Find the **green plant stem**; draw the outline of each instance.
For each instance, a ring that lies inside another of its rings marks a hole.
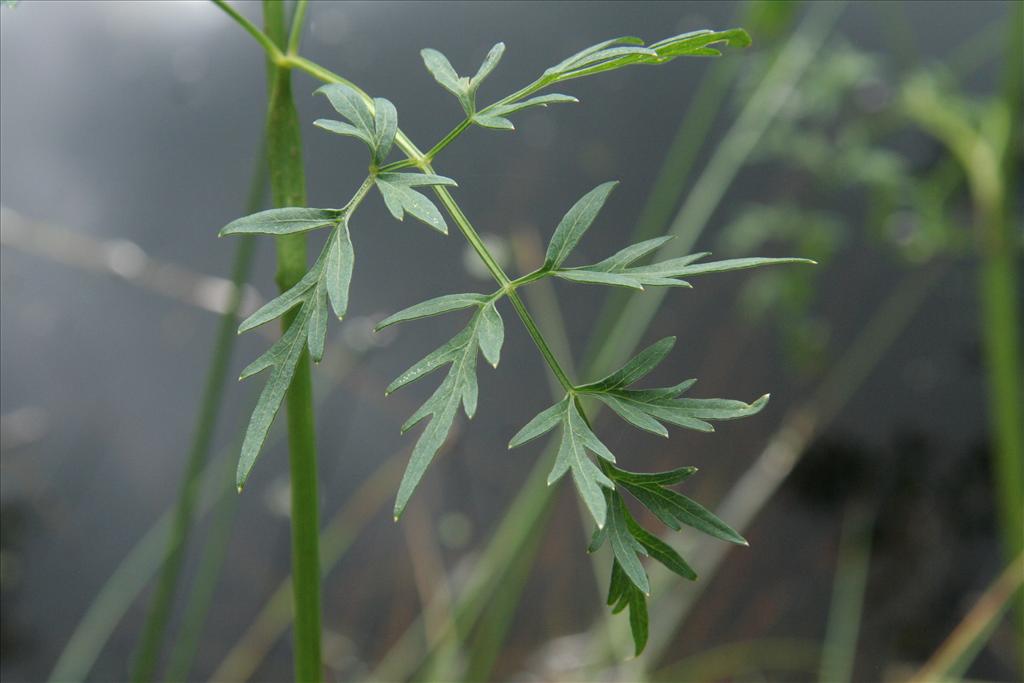
[[[511,280],[494,258],[447,188],[434,185],[433,190],[467,241],[501,288],[502,287],[551,371],[568,393],[574,393],[574,386],[549,347],[535,322],[516,292]],[[285,60],[285,64],[297,67],[326,82],[345,84],[359,94],[369,107],[373,108],[373,101],[364,91],[350,81],[302,57],[294,56]],[[432,174],[436,173],[431,164],[429,156],[421,151],[400,129],[396,135],[395,142],[412,163],[424,173]]]
[[[506,290],[506,294],[552,372],[568,393],[574,392],[574,386],[548,346],[542,334],[519,296],[510,285],[512,281],[499,265],[448,190],[443,186],[434,186],[433,190],[474,251],[499,285]],[[287,67],[296,67],[325,82],[347,85],[360,95],[372,110],[373,100],[360,88],[350,81],[302,57],[296,55],[281,59],[282,71]],[[395,141],[411,163],[425,173],[431,174],[435,173],[428,154],[424,154],[400,129],[396,135]],[[458,135],[451,135],[452,140]]]
[[[471,246],[497,282],[505,291],[507,296],[554,376],[569,394],[574,394],[575,388],[547,343],[539,328],[516,291],[510,279],[490,253],[486,246],[450,193],[444,186],[434,186],[434,191]],[[422,159],[423,154],[408,140],[407,145],[402,147],[409,157]],[[416,165],[425,173],[431,174],[435,173],[429,161],[421,160]]]
[[[270,60],[276,64],[280,63],[285,56],[272,39],[231,6],[226,0],[210,0],[217,6],[230,16],[234,20],[256,40],[257,40],[267,53]]]
[[[232,353],[237,335],[235,331],[244,286],[248,281],[256,245],[253,237],[245,237],[237,245],[233,262],[231,279],[233,287],[226,309],[221,317],[196,421],[196,426],[174,512],[174,521],[167,542],[167,548],[156,591],[145,625],[133,672],[133,681],[147,681],[152,679],[158,663],[162,643],[171,613],[171,608],[184,561],[187,540],[194,516],[201,474],[207,461],[222,401]],[[261,204],[265,180],[265,157],[261,147],[246,203],[246,213],[256,212]]]
[[[416,677],[421,680],[447,680],[480,681],[492,679],[491,671],[518,608],[522,603],[521,594],[545,534],[537,532],[532,534],[511,558],[495,584],[501,588],[480,601],[487,606],[481,613],[479,621],[466,623],[463,631],[454,629],[432,642]],[[513,284],[537,281],[539,286],[532,288],[527,294],[531,307],[547,332],[546,337],[565,367],[572,371],[572,354],[557,302],[549,282],[541,282],[547,273],[542,269],[516,280]],[[518,265],[522,271],[544,259],[544,248],[535,234],[513,236],[513,251]],[[469,640],[473,628],[477,629],[467,654],[464,669],[451,668],[453,658],[442,656]],[[551,377],[551,392],[553,401],[561,400],[565,388]],[[540,461],[546,463],[529,476],[544,475],[551,459],[548,455]],[[541,495],[548,494],[552,488],[537,487]],[[578,501],[582,514],[588,515],[582,503]],[[604,599],[598,590],[599,599]]]
[[[505,289],[510,300],[555,377],[568,393],[574,392],[573,385],[553,354],[526,308],[511,285],[511,281],[490,253],[449,192],[444,187],[434,187],[435,192],[469,243],[501,287]],[[511,538],[513,548],[519,548],[527,540],[520,535],[522,530],[533,531],[535,523],[544,517],[552,498],[546,487],[540,486],[550,465],[550,458],[545,458],[545,466],[534,468],[526,485],[532,490],[540,490],[543,499],[539,503],[524,501],[514,506],[493,539]],[[492,577],[502,575],[509,562],[503,559],[505,552],[495,548],[481,560],[481,564],[492,578],[479,582],[472,582],[461,597],[470,596],[470,600],[457,606],[453,623],[464,631],[479,615],[487,598],[498,586]],[[279,51],[268,50],[268,57],[278,65],[278,72],[286,72],[288,68],[298,68],[325,82],[345,84],[352,88],[372,107],[372,98],[350,81],[298,55],[282,57]],[[434,173],[429,160],[400,129],[396,135],[396,143],[412,162],[425,173]],[[416,644],[404,639],[399,646],[399,660]],[[308,376],[308,355],[304,353],[305,371]],[[389,680],[402,676],[378,676]],[[238,20],[237,13],[228,11],[229,15]],[[293,504],[297,496],[293,481]],[[301,361],[296,376],[304,367]],[[297,582],[298,572],[293,571],[293,576]],[[266,50],[266,43],[260,39],[260,43]],[[218,6],[228,9],[221,1]]]
[[[874,517],[859,500],[847,504],[844,514],[832,594],[824,640],[818,680],[833,683],[847,683],[852,677],[868,575],[871,550],[871,539]]]
[[[235,494],[233,477],[234,465],[229,461],[224,473],[225,491],[214,508],[212,525],[205,543],[193,587],[182,614],[181,624],[169,655],[166,676],[167,681],[187,681],[195,655],[198,649],[209,608],[214,603],[216,590],[229,545],[240,497]],[[241,446],[240,440],[236,445],[235,450]]]
[[[451,131],[428,151],[426,155],[428,159],[432,160],[464,131],[472,125],[471,119],[464,119]]]
[[[512,287],[511,282],[494,259],[447,189],[435,186],[434,191],[469,243],[501,287],[505,288],[510,300],[552,372],[569,394],[575,394],[574,386],[560,366],[526,308]],[[788,93],[789,86],[798,79],[825,38],[838,13],[836,5],[829,4],[813,7],[803,32],[817,38],[807,38],[796,51],[782,53],[789,58],[774,80],[759,90],[766,102],[757,102],[777,112]],[[743,124],[760,123],[758,119],[763,113],[748,107],[731,132],[735,140],[729,149],[730,153],[716,173],[702,176],[703,183],[730,183],[774,113],[769,115],[752,139],[748,132],[736,132]],[[342,83],[354,88],[372,108],[372,100],[361,90],[349,81],[306,59],[296,55],[278,60],[280,67],[296,67],[326,82]],[[430,158],[417,148],[403,132],[399,131],[396,136],[396,143],[414,165],[426,173],[433,173]],[[479,593],[467,603],[460,602],[456,607],[456,621],[465,605],[469,607],[469,614],[474,620],[482,606],[479,601],[486,598],[487,593]],[[515,549],[519,550],[535,528],[528,523],[516,530]],[[539,497],[528,496],[533,507],[546,509],[551,497],[549,490],[541,489]],[[697,233],[710,215],[710,210],[721,198],[724,188],[719,188],[713,194],[710,204],[704,202],[701,209],[708,211]],[[653,314],[653,309],[631,334],[637,335],[626,351],[635,345]],[[486,579],[480,586],[484,591],[494,584]],[[611,339],[605,339],[605,348],[614,348]],[[404,639],[397,648],[409,647],[408,641]],[[660,303],[660,295],[654,303],[654,310]],[[536,469],[530,476],[531,483],[537,473]],[[383,678],[393,678],[397,676],[379,676]]]
[[[291,529],[293,594],[295,614],[294,643],[295,680],[301,683],[322,681],[318,498],[315,429],[309,354],[303,349],[285,399],[287,416],[291,486]],[[267,135],[270,181],[274,204],[278,207],[306,205],[304,172],[302,162],[300,127],[291,92],[291,72],[269,61],[267,66],[271,81],[268,105]],[[300,280],[308,268],[305,235],[288,235],[276,238],[278,267],[276,280],[281,292],[288,290]],[[265,0],[263,7],[266,32],[277,45],[284,45],[286,29],[283,3]],[[283,329],[287,329],[298,312],[293,310],[282,319]]]
[[[1003,187],[1001,201],[986,226],[986,261],[982,273],[982,288],[984,299],[983,318],[985,322],[992,427],[998,446],[995,474],[1000,503],[1001,524],[1005,557],[1020,557],[1024,550],[1024,458],[1024,389],[1022,377],[1020,336],[1020,257],[1021,251],[1020,218],[1016,205],[1019,157],[1024,141],[1024,102],[1024,3],[1015,3],[1010,7],[1002,104],[1006,109],[1009,129],[1003,148],[999,150],[1000,171]],[[1024,587],[1018,587],[1014,600],[1018,641],[1019,673],[1024,677]]]
[[[699,188],[709,186],[712,182],[731,183],[761,134],[766,128],[823,43],[836,19],[841,5],[824,4],[813,7],[794,39],[770,70],[766,85],[761,86],[758,99],[747,106],[727,135],[732,141],[725,150],[719,149],[712,161],[714,169],[709,166],[698,181]],[[614,328],[619,335],[594,336],[598,351],[586,355],[594,359],[585,364],[584,376],[589,376],[611,366],[614,362],[603,360],[619,350],[616,345],[627,343],[621,339],[623,333],[630,338],[628,347],[621,348],[621,355],[630,353],[648,326],[660,301],[661,292],[646,292],[640,302],[646,302],[651,296],[659,296],[649,315],[631,316],[626,308]],[[509,522],[520,508],[549,506],[555,493],[551,488],[532,485],[535,481],[543,479],[555,450],[549,446],[515,499],[504,522]],[[528,540],[538,533],[539,526],[529,525],[508,531],[500,540],[495,536],[485,552],[493,556],[508,554],[513,557],[522,552]],[[400,663],[410,660],[411,636],[407,634],[389,654],[373,678],[401,678],[400,672],[409,672],[408,668],[402,669]],[[480,610],[489,596],[482,592],[460,597],[455,606],[457,611],[471,606]],[[502,583],[493,577],[480,577],[480,586],[497,588]],[[707,217],[725,192],[722,186],[714,192],[712,206],[705,206]],[[542,518],[538,516],[532,523],[539,525]],[[679,228],[681,212],[674,225]],[[376,676],[384,671],[390,676]]]
[[[365,480],[323,529],[320,535],[321,557],[321,574],[326,576],[340,561],[360,533],[389,500],[397,483],[400,479],[409,454],[407,449],[392,454]],[[248,625],[244,632],[209,679],[213,681],[243,681],[251,678],[267,653],[271,650],[276,640],[283,635],[292,619],[291,601],[292,582],[290,576],[281,582]],[[450,438],[445,447],[450,448],[455,441]]]
[[[904,112],[930,134],[943,143],[963,167],[970,189],[974,212],[975,241],[980,259],[978,286],[981,331],[985,364],[988,411],[992,445],[993,473],[1005,558],[1015,558],[1024,548],[1024,418],[1024,401],[1022,397],[1020,356],[1019,279],[1020,238],[1014,226],[1013,213],[1016,161],[1021,139],[1022,55],[1024,51],[1024,6],[1018,3],[1011,8],[1006,81],[1003,98],[991,103],[981,124],[976,126],[956,108],[946,106],[934,89],[917,84],[906,89],[904,96]],[[1024,633],[1024,590],[1016,596],[1018,628]]]

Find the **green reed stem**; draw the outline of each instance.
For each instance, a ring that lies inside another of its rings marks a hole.
[[[1020,356],[1019,279],[1020,235],[1014,218],[1014,180],[1021,133],[1022,68],[1019,62],[1024,49],[1024,7],[1016,3],[1010,10],[1004,95],[990,103],[979,125],[943,102],[940,95],[924,88],[909,88],[904,97],[904,110],[908,117],[945,145],[964,169],[973,202],[975,239],[980,262],[977,281],[993,462],[993,480],[1006,559],[1015,558],[1024,548],[1024,422]],[[1024,627],[1024,590],[1016,596],[1018,626]]]
[[[858,639],[861,623],[871,555],[871,539],[874,523],[874,513],[868,510],[862,501],[849,502],[844,513],[835,572],[819,671],[818,680],[833,683],[847,683],[852,680]]]
[[[1016,3],[1009,8],[1010,16],[1006,45],[1007,65],[1004,75],[1003,101],[1010,128],[1004,148],[1000,152],[1000,173],[1003,185],[1002,201],[995,209],[987,226],[985,261],[982,272],[983,314],[988,369],[992,430],[996,444],[995,478],[1000,507],[1000,519],[1005,558],[1019,557],[1024,550],[1024,448],[1024,388],[1022,382],[1020,331],[1020,255],[1021,251],[1020,220],[1016,204],[1019,170],[1019,156],[1024,134],[1023,116],[1024,76],[1024,5]],[[1019,587],[1014,598],[1018,641],[1019,673],[1024,673],[1024,588]]]
[[[166,681],[187,681],[195,655],[198,649],[208,613],[215,600],[215,593],[227,553],[240,498],[236,494],[233,463],[229,462],[223,476],[225,492],[216,503],[211,527],[203,547],[193,586],[183,611],[180,626],[169,656],[166,677]],[[237,441],[236,449],[241,446],[241,441]]]
[[[312,384],[308,351],[303,350],[285,399],[287,416],[291,486],[291,531],[293,590],[295,617],[294,642],[294,668],[296,681],[302,683],[322,681],[318,498],[316,448]],[[270,182],[274,206],[306,206],[305,180],[302,159],[300,126],[291,91],[291,71],[268,60],[268,72],[271,82],[268,104],[267,136]],[[305,235],[295,234],[276,238],[278,266],[276,280],[281,292],[288,290],[300,280],[308,268]],[[287,30],[283,3],[264,0],[263,9],[266,33],[278,47],[285,47]],[[283,317],[282,325],[285,331],[292,322],[298,311],[291,311]],[[299,37],[296,30],[292,35],[296,45]]]

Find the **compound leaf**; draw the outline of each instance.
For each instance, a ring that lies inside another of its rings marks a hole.
[[[631,633],[634,643],[635,655],[639,655],[645,647],[648,639],[648,615],[646,603],[646,595],[631,582],[619,564],[617,560],[613,560],[607,603],[611,608],[612,614],[617,614],[628,607]]]
[[[627,513],[626,521],[629,532],[636,541],[646,550],[646,554],[662,564],[671,571],[688,580],[695,581],[698,577],[692,567],[670,546],[643,528]]]
[[[718,539],[740,545],[748,545],[741,535],[720,519],[701,505],[683,495],[657,484],[640,484],[619,480],[622,485],[642,504],[646,507],[666,525],[678,531],[684,524]]]
[[[473,122],[483,127],[499,130],[515,130],[514,124],[508,119],[500,116],[487,114],[475,114],[473,117]]]
[[[595,391],[606,391],[628,386],[648,375],[667,355],[675,345],[676,337],[670,336],[662,339],[643,350],[617,370],[596,382],[580,387]]]
[[[244,368],[240,374],[239,380],[243,380],[273,366],[280,364],[287,355],[295,337],[304,335],[305,331],[293,322],[279,339],[266,351]]]
[[[383,98],[375,98],[374,138],[372,146],[374,163],[382,164],[390,152],[397,132],[398,125],[396,108],[391,102]]]
[[[308,331],[308,346],[311,359],[318,363],[323,358],[327,328],[328,312],[327,291],[323,280],[321,280],[314,289],[311,297],[307,304],[311,309],[309,316]]]
[[[312,306],[304,305],[281,340],[288,340],[272,355],[273,369],[262,391],[248,423],[242,447],[236,474],[236,485],[241,490],[258,456],[271,425],[294,375],[295,369],[306,345],[306,331],[312,310]],[[295,333],[291,333],[294,327]]]
[[[402,426],[403,433],[428,417],[430,421],[417,441],[399,488],[394,510],[395,519],[399,517],[430,463],[443,444],[453,424],[460,402],[467,417],[472,418],[477,407],[478,393],[476,362],[478,349],[482,349],[480,338],[481,328],[494,322],[484,323],[485,311],[492,306],[486,305],[478,309],[466,327],[450,340],[397,378],[387,389],[389,393],[445,365],[450,365],[447,375],[432,395]]]
[[[554,465],[548,477],[547,484],[551,485],[557,481],[567,472],[571,471],[573,480],[578,492],[594,519],[598,527],[604,527],[607,514],[607,505],[602,488],[614,489],[614,484],[587,455],[588,449],[609,462],[614,462],[614,457],[592,432],[580,414],[574,401],[568,400],[559,405],[564,406],[561,418],[562,428],[562,436]]]
[[[426,67],[441,86],[456,96],[467,115],[471,115],[473,108],[473,98],[470,90],[471,86],[470,79],[465,77],[460,77],[447,58],[440,52],[431,48],[421,49],[421,56]]]
[[[633,245],[596,264],[572,268],[555,270],[553,274],[563,279],[589,284],[602,284],[632,287],[641,289],[645,286],[664,286],[691,287],[689,283],[680,278],[720,272],[725,272],[763,266],[796,263],[814,264],[811,260],[798,258],[744,258],[702,263],[694,263],[710,254],[705,252],[688,255],[646,265],[632,266],[633,262],[661,246],[668,238],[657,238]]]
[[[499,362],[500,354],[504,339],[504,327],[502,319],[496,308],[496,302],[491,302],[484,306],[480,314],[481,318],[478,330],[478,341],[481,352],[487,361],[496,368]]]
[[[640,280],[626,275],[581,269],[556,270],[553,274],[562,279],[585,284],[593,284],[624,287],[632,289],[643,290],[643,284]]]
[[[570,399],[568,397],[544,410],[532,419],[518,432],[513,436],[508,445],[509,450],[541,436],[563,422],[563,415],[567,409],[566,404]]]
[[[375,138],[365,131],[347,123],[330,119],[318,119],[314,121],[314,125],[320,128],[339,135],[357,138],[365,143],[370,149],[374,149]]]
[[[394,186],[407,187],[430,186],[440,185],[451,186],[457,186],[457,182],[450,178],[434,174],[414,173],[384,172],[377,175],[378,182],[382,180]]]
[[[423,174],[382,174],[376,178],[376,184],[388,209],[397,220],[402,221],[406,212],[443,234],[447,234],[447,225],[437,207],[425,196],[405,184],[408,180],[403,178],[397,183],[385,177],[390,175],[407,176],[414,176]]]
[[[556,269],[562,264],[590,226],[618,182],[613,181],[601,184],[586,194],[572,206],[559,223],[550,241],[545,258],[545,268],[552,270]]]
[[[690,477],[698,471],[697,467],[687,466],[657,473],[640,473],[630,472],[617,467],[614,468],[614,480],[626,483],[632,483],[642,485],[659,485],[664,486],[679,483]]]
[[[335,315],[340,319],[344,317],[347,311],[349,292],[354,265],[354,253],[347,222],[344,222],[338,226],[332,239],[326,247],[327,253],[325,266],[326,272],[326,289]]]
[[[220,230],[219,236],[238,234],[259,234],[282,235],[298,233],[336,225],[344,213],[340,210],[297,207],[286,207],[266,210],[237,219],[233,221]]]
[[[264,324],[283,315],[287,312],[307,299],[309,291],[316,285],[321,273],[321,263],[319,260],[295,285],[265,304],[243,321],[239,326],[238,330],[239,334]]]
[[[638,554],[647,554],[646,550],[631,534],[627,520],[631,519],[621,496],[615,490],[605,492],[605,497],[608,508],[607,519],[607,535],[615,558],[621,568],[632,583],[646,595],[651,592],[647,575],[639,559]]]
[[[416,319],[433,316],[456,310],[460,310],[474,306],[481,306],[488,301],[488,297],[482,294],[472,293],[461,293],[440,296],[406,308],[386,318],[374,328],[379,331],[391,325]]]
[[[335,110],[344,117],[365,136],[365,140],[373,149],[373,142],[376,138],[375,115],[361,95],[347,85],[336,83],[320,86],[314,94],[322,94],[326,96]]]
[[[545,107],[550,104],[565,103],[576,103],[580,100],[572,96],[561,94],[546,94],[519,101],[501,105],[497,105],[488,109],[488,113],[499,116],[506,116],[524,109],[539,106]]]
[[[470,80],[470,90],[475,93],[479,86],[488,75],[492,72],[499,62],[505,50],[505,46],[503,42],[499,42],[492,47],[489,51],[477,72]]]
[[[377,185],[388,211],[398,220],[402,220],[407,211],[417,218],[442,234],[447,234],[447,226],[441,213],[433,203],[413,188],[402,184],[396,184],[383,176],[391,174],[381,174],[377,179]],[[403,176],[418,174],[412,173],[398,173]]]

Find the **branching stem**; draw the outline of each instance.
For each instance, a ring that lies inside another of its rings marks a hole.
[[[510,285],[512,281],[494,258],[447,188],[435,185],[434,191],[470,245],[499,285],[506,290],[509,299],[552,373],[569,394],[576,392],[574,385],[558,361],[522,300]],[[370,109],[374,109],[373,100],[367,93],[350,81],[318,64],[296,54],[283,55],[266,36],[222,0],[213,1],[242,25],[261,44],[278,67],[284,69],[297,68],[322,81],[346,85],[359,94]],[[430,164],[433,157],[459,136],[471,124],[467,118],[457,126],[428,152],[424,153],[399,128],[394,141],[407,157],[407,161],[385,166],[381,171],[413,166],[428,174],[436,173]],[[542,79],[491,106],[528,94],[546,85]]]

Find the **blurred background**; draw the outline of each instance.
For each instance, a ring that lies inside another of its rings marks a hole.
[[[1021,578],[1020,488],[1019,220],[1021,5],[1012,2],[760,3],[311,3],[302,54],[397,104],[402,128],[423,148],[443,136],[462,114],[421,65],[420,48],[439,48],[465,73],[500,39],[508,51],[480,95],[498,99],[581,47],[624,33],[652,40],[699,28],[746,27],[755,45],[717,59],[683,58],[663,67],[627,69],[566,84],[581,104],[524,111],[513,134],[472,128],[439,158],[437,170],[460,181],[456,197],[512,273],[533,270],[559,217],[586,190],[610,178],[622,183],[577,252],[578,263],[597,260],[640,238],[673,232],[696,252],[814,258],[819,267],[746,271],[700,279],[661,302],[560,282],[527,289],[528,303],[578,378],[595,379],[643,345],[670,334],[680,337],[657,379],[700,378],[694,395],[749,400],[771,391],[771,404],[755,418],[658,439],[601,415],[596,431],[631,471],[698,465],[684,490],[746,535],[749,549],[675,534],[701,581],[666,581],[652,597],[649,651],[631,660],[627,624],[604,607],[609,558],[584,553],[590,531],[566,482],[549,491],[531,474],[544,445],[506,450],[508,438],[551,400],[546,370],[509,308],[505,351],[498,371],[481,368],[481,404],[473,424],[459,423],[398,525],[391,520],[391,502],[415,436],[397,428],[435,385],[433,379],[384,399],[391,378],[454,333],[452,319],[431,319],[374,335],[375,321],[430,296],[491,287],[460,239],[392,220],[378,199],[368,200],[352,225],[357,260],[349,318],[331,326],[324,362],[315,370],[321,477],[325,658],[331,680],[903,680],[940,671],[977,680],[1021,680],[1021,637],[1008,606]],[[264,59],[256,43],[210,2],[25,2],[0,9],[2,487],[2,676],[5,681],[124,680],[139,640],[196,423],[220,318],[229,305],[237,241],[215,239],[218,228],[244,213],[260,151],[265,105]],[[281,425],[277,425],[242,497],[230,489],[240,434],[263,380],[232,380],[272,339],[270,330],[236,339],[209,454],[161,676],[202,680],[290,679],[288,473]],[[363,149],[310,125],[330,112],[308,75],[295,75],[311,206],[337,206],[364,177]],[[241,302],[243,315],[273,295],[273,249],[260,239]],[[235,5],[258,24],[258,4]]]

